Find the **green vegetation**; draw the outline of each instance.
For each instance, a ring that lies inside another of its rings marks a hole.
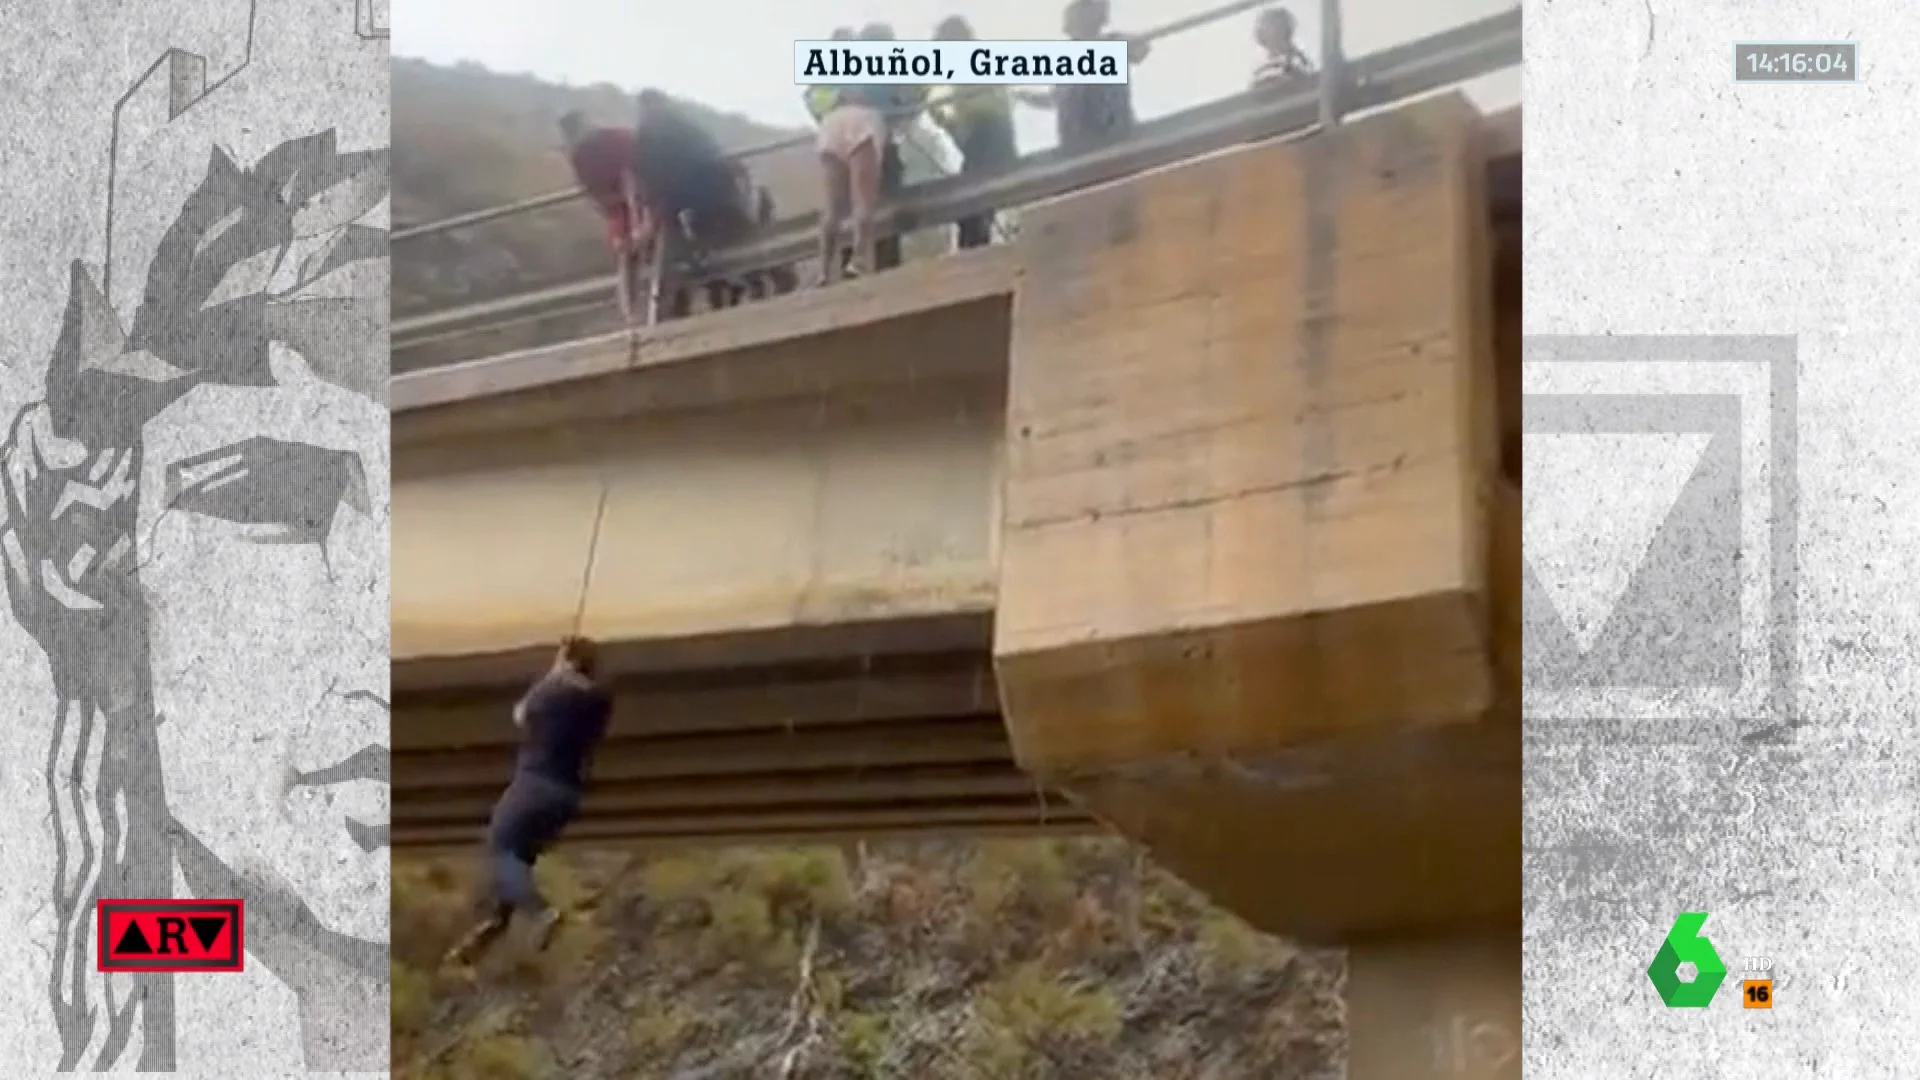
[[[471,978],[439,970],[436,959],[472,914],[471,869],[458,862],[396,861],[394,978],[396,1075],[404,1080],[485,1080],[492,1077],[737,1078],[801,1077],[841,1080],[1045,1080],[1090,1077],[1149,1080],[1186,1076],[1331,1077],[1338,1068],[1337,962],[1257,933],[1155,868],[1119,840],[1087,839],[875,846],[855,854],[833,847],[692,850],[641,858],[593,853],[545,861],[539,871],[551,897],[573,916],[551,951],[538,953],[510,934]]]

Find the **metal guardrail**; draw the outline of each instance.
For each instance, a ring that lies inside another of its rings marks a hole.
[[[396,230],[390,234],[390,243],[400,243],[563,204],[584,194],[584,188],[575,187]],[[1273,0],[1231,0],[1231,2],[1169,22],[1132,36],[1150,41],[1155,41],[1268,5]],[[809,131],[730,153],[729,160],[740,161],[813,146],[817,136]],[[1327,23],[1332,29],[1330,35],[1323,35],[1323,47],[1331,50],[1326,54],[1336,59],[1339,47],[1338,0],[1322,0],[1323,7],[1334,11]],[[924,112],[925,105],[909,110],[908,116]],[[975,90],[991,89],[976,86]]]
[[[1323,105],[1317,84],[1280,94],[1251,92],[1145,123],[1129,141],[1078,156],[1049,151],[1028,158],[1006,172],[951,177],[916,186],[892,200],[880,223],[882,230],[900,231],[948,224],[972,215],[1034,203],[1244,143],[1316,130]],[[1517,9],[1351,61],[1346,111],[1364,111],[1401,101],[1522,63],[1521,13]],[[391,327],[392,350],[399,351],[431,338],[488,330],[504,322],[546,317],[606,303],[615,286],[615,276],[606,274],[554,287],[397,321]],[[781,221],[751,242],[711,255],[703,267],[710,274],[734,274],[802,261],[815,252],[819,214],[811,213]]]

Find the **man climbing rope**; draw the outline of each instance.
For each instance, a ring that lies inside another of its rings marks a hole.
[[[1127,138],[1133,131],[1135,120],[1130,84],[1100,84],[1096,85],[1059,85],[1049,91],[1019,94],[1021,103],[1055,110],[1059,147],[1066,153],[1081,152]],[[1148,39],[1109,31],[1110,9],[1109,0],[1071,0],[1064,11],[1063,30],[1071,40],[1128,40],[1130,63],[1138,64],[1148,57],[1150,46]]]
[[[1256,69],[1252,81],[1255,88],[1283,85],[1314,73],[1313,65],[1296,43],[1297,24],[1292,12],[1282,6],[1262,10],[1255,21],[1255,41],[1263,51],[1263,59]]]
[[[582,113],[573,110],[560,118],[559,125],[576,179],[605,218],[607,239],[614,256],[622,315],[630,326],[636,321],[636,284],[650,224],[645,217],[643,196],[632,168],[635,151],[635,135],[628,129],[588,126]]]
[[[936,123],[946,131],[961,155],[960,174],[969,175],[1007,167],[1019,160],[1011,98],[1004,86],[935,86],[930,111]],[[983,246],[991,242],[994,214],[990,211],[957,222],[957,242],[961,250]],[[943,20],[934,30],[935,39],[947,41],[976,41],[976,34],[966,18],[956,15]]]
[[[592,755],[606,734],[612,706],[610,695],[596,683],[597,647],[584,637],[570,636],[562,641],[551,668],[514,707],[513,720],[524,732],[512,780],[496,804],[486,833],[487,862],[491,880],[491,913],[450,951],[447,962],[462,966],[476,961],[507,929],[516,910],[535,921],[539,948],[546,948],[563,918],[540,894],[533,875],[534,862],[559,836],[578,811]]]

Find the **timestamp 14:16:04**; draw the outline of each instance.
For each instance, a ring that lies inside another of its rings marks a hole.
[[[1822,43],[1735,43],[1735,82],[1816,82],[1849,83],[1858,81],[1857,45],[1850,42],[1826,42]]]

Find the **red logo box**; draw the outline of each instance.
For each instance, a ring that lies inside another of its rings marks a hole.
[[[103,899],[97,902],[96,937],[99,972],[141,973],[236,972],[244,970],[243,902],[237,899],[179,900]]]

